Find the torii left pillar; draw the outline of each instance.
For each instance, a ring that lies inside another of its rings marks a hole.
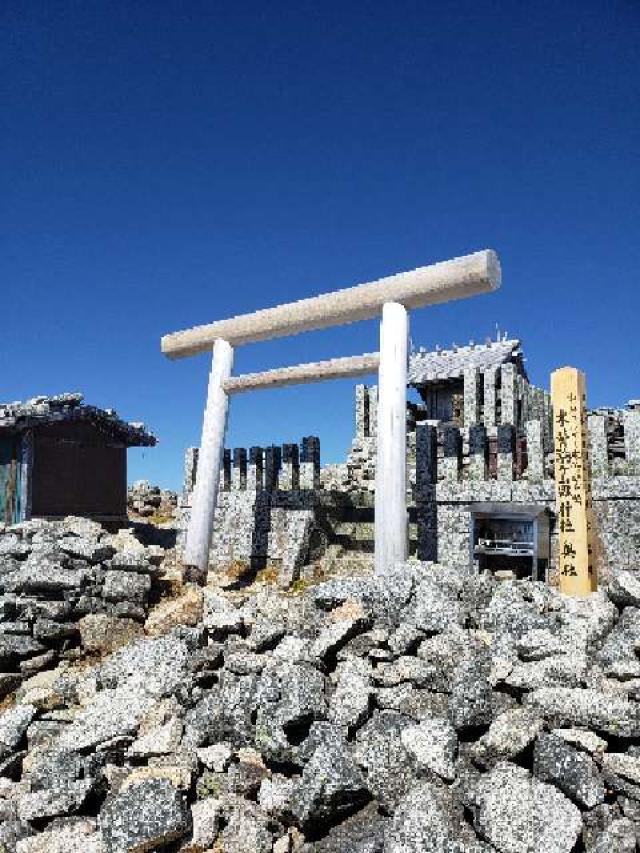
[[[233,365],[234,349],[226,340],[218,339],[213,344],[213,360],[209,380],[207,400],[204,417],[192,507],[192,514],[188,530],[184,558],[185,565],[198,567],[199,580],[205,580],[212,535],[213,523],[218,494],[220,474],[228,415],[229,399],[223,383],[230,378]]]

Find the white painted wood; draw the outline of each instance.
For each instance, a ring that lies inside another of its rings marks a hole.
[[[408,357],[408,315],[404,306],[396,303],[386,303],[383,307],[380,334],[380,360],[378,390],[377,450],[375,505],[375,571],[380,572],[407,558],[407,545],[408,531],[406,497],[406,396]]]
[[[340,358],[308,363],[256,373],[244,374],[232,377],[224,382],[224,390],[229,394],[237,394],[245,391],[281,387],[293,384],[304,384],[333,379],[357,377],[377,372],[379,363],[379,355],[374,353],[357,356]]]
[[[383,278],[376,281],[352,287],[165,335],[161,342],[162,352],[171,358],[180,358],[209,350],[215,340],[221,338],[235,346],[373,318],[378,315],[383,305],[388,302],[400,303],[407,308],[415,308],[497,290],[501,280],[500,264],[495,251],[486,250]]]
[[[213,346],[213,360],[209,379],[207,401],[204,415],[201,440],[191,514],[187,534],[183,560],[186,565],[195,566],[202,572],[206,572],[207,567],[220,480],[220,473],[228,416],[229,398],[223,387],[225,382],[230,376],[233,364],[234,350],[227,341],[218,339]]]

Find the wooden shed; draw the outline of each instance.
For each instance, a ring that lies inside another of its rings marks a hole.
[[[125,519],[127,494],[127,448],[133,446],[154,446],[157,440],[141,423],[126,423],[112,410],[105,410],[83,404],[83,395],[76,393],[47,397],[39,397],[23,402],[0,404],[0,522],[9,524],[34,517],[57,518],[72,514],[107,522]]]

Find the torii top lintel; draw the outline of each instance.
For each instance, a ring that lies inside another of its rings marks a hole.
[[[211,350],[215,339],[224,339],[234,346],[370,319],[378,315],[386,302],[397,302],[410,309],[494,291],[500,286],[501,274],[498,256],[493,250],[483,250],[461,257],[389,276],[379,280],[219,321],[166,335],[161,340],[161,351],[172,360]]]

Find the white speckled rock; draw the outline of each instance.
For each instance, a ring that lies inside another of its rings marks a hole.
[[[33,705],[27,704],[23,704],[10,709],[0,715],[0,759],[4,758],[9,755],[17,748],[23,735],[36,713],[36,709]]]
[[[640,757],[633,756],[623,753],[606,753],[602,758],[603,767],[607,770],[628,779],[640,785]]]
[[[198,853],[212,847],[220,830],[223,807],[222,801],[213,797],[208,797],[193,804],[191,808],[192,822],[192,838],[183,849],[183,853]]]
[[[61,733],[56,745],[60,749],[89,749],[117,737],[134,733],[145,715],[151,708],[155,701],[153,697],[145,693],[133,692],[126,685],[115,690],[105,690],[97,694],[94,700],[78,714],[74,721]]]
[[[67,825],[54,829],[48,829],[36,835],[18,841],[16,847],[16,853],[107,853],[101,834],[96,832],[95,821],[83,818],[75,820]]]
[[[553,786],[537,780],[524,768],[506,763],[501,763],[478,779],[473,791],[475,811],[474,822],[477,831],[502,853],[570,853],[581,830],[582,822],[579,809]]]
[[[134,757],[148,757],[168,754],[176,750],[180,741],[183,729],[182,723],[174,717],[161,726],[153,728],[134,742],[129,749],[127,755]]]
[[[464,820],[462,805],[454,799],[449,789],[443,785],[432,782],[422,782],[411,789],[400,802],[386,831],[383,849],[384,853],[455,853],[479,853],[487,849],[476,837],[472,829]]]
[[[573,688],[555,687],[538,689],[524,697],[525,704],[537,711],[556,726],[584,726],[622,737],[636,737],[640,735],[640,710],[638,704],[630,701],[626,697],[590,688]]]
[[[455,777],[455,759],[458,743],[457,733],[448,720],[435,718],[422,721],[419,725],[406,728],[401,732],[401,741],[409,753],[414,759],[419,769],[429,769],[448,781]]]
[[[232,755],[232,751],[229,745],[225,743],[219,743],[197,750],[197,757],[203,763],[207,769],[221,773],[226,770]]]
[[[550,782],[585,809],[591,809],[605,800],[605,786],[601,775],[591,757],[585,753],[576,749],[563,740],[552,735],[543,734],[538,738],[534,751],[533,773],[542,781]]]
[[[540,716],[530,709],[518,707],[506,711],[499,715],[491,724],[487,732],[468,748],[474,760],[485,766],[489,766],[497,762],[513,758],[522,752],[537,736],[542,729],[543,722]]]
[[[366,663],[353,657],[340,666],[337,686],[331,698],[328,713],[328,718],[338,726],[355,727],[361,724],[366,718],[370,703],[371,689],[370,669]]]
[[[630,606],[640,607],[640,580],[637,575],[631,572],[623,570],[619,570],[611,573],[608,582],[607,591],[610,599],[615,603],[621,606]]]
[[[221,850],[227,853],[272,853],[273,838],[268,826],[267,816],[253,803],[242,800],[238,798],[231,808],[227,824],[221,836]]]
[[[106,800],[100,812],[99,824],[108,853],[138,853],[164,846],[186,834],[191,825],[191,816],[184,797],[165,779],[150,779],[128,787],[125,791]]]
[[[574,728],[561,728],[552,730],[552,734],[565,740],[566,742],[578,747],[590,753],[597,754],[603,753],[608,747],[607,741],[589,730]]]

